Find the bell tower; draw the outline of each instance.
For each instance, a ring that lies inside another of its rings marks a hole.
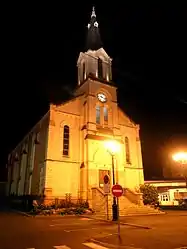
[[[85,52],[80,52],[79,57],[77,62],[78,72],[78,86],[76,90],[76,96],[82,95],[83,93],[85,97],[83,102],[84,104],[83,108],[84,110],[84,127],[87,127],[87,132],[98,131],[99,128],[103,128],[110,129],[113,134],[119,133],[118,124],[117,99],[116,87],[112,81],[112,60],[109,56],[105,51],[103,47],[99,30],[99,25],[96,19],[95,7],[93,7],[90,21],[88,27]]]
[[[78,59],[77,63],[78,71],[78,84],[79,86],[85,82],[88,78],[88,76],[92,76],[95,78],[109,82],[112,80],[112,72],[111,68],[112,64],[112,60],[107,54],[103,48],[99,30],[99,25],[96,19],[96,16],[95,9],[93,6],[90,22],[88,25],[87,39],[86,40],[85,52],[81,52]]]

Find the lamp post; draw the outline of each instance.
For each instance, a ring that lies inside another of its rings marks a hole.
[[[185,170],[187,170],[187,168],[184,167],[187,167],[187,152],[180,152],[175,154],[172,156],[172,157],[174,161],[178,162],[183,169],[181,170],[183,170],[183,174],[182,174],[185,180],[186,186],[187,189],[187,175],[185,174]]]
[[[115,176],[114,161],[114,157],[116,152],[119,151],[119,145],[115,140],[113,141],[107,141],[105,142],[105,146],[107,149],[107,150],[111,156],[112,160],[112,173],[113,185],[117,184],[115,182]],[[113,219],[111,220],[116,221],[118,220],[118,214],[116,198],[117,197],[113,196],[112,213],[112,217]]]

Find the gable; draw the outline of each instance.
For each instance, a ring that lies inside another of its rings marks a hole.
[[[52,105],[52,108],[56,109],[55,110],[63,112],[69,114],[76,115],[80,115],[81,100],[81,96],[77,96],[79,97],[76,97],[59,105]]]
[[[77,65],[81,62],[83,58],[86,60],[90,57],[86,58],[88,56],[90,56],[94,58],[101,58],[102,60],[108,62],[113,60],[108,56],[108,55],[103,48],[101,48],[95,51],[89,50],[86,52],[85,53],[81,52],[80,53],[77,61]]]
[[[104,60],[108,61],[112,61],[112,59],[111,59],[103,48],[100,48],[100,49],[96,51],[96,56],[99,57],[100,57],[100,56],[104,58]]]
[[[79,64],[84,56],[84,53],[82,52],[80,52],[77,62],[77,66]]]
[[[118,106],[118,115],[119,125],[129,126],[134,127],[136,126],[136,123],[131,120]]]

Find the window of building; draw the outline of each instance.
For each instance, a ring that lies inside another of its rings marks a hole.
[[[100,124],[100,106],[96,106],[96,124]]]
[[[125,137],[125,143],[126,157],[126,162],[129,163],[130,163],[130,153],[129,142],[129,138],[127,137]]]
[[[82,71],[83,73],[82,78],[84,82],[85,76],[85,62],[83,62],[83,71]]]
[[[104,115],[104,124],[108,124],[108,109],[105,105],[103,109]]]
[[[98,62],[98,78],[103,78],[103,72],[102,61],[99,57]]]
[[[69,126],[65,125],[64,127],[63,142],[63,155],[68,156],[69,154]]]
[[[33,134],[32,141],[31,147],[32,145],[31,149],[31,153],[30,156],[31,154],[30,159],[30,170],[31,172],[34,168],[35,154],[36,146],[35,141],[35,137]]]
[[[112,80],[112,72],[111,65],[109,65],[109,80]]]
[[[161,196],[161,200],[164,201],[169,201],[169,195],[168,194],[164,194]]]

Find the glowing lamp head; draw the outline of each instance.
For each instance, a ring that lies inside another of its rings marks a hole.
[[[117,141],[113,140],[108,140],[110,141],[105,141],[105,147],[109,152],[113,154],[119,151],[120,151],[120,145]]]
[[[187,163],[187,152],[181,152],[174,154],[172,157],[174,161],[179,162],[184,164]]]

